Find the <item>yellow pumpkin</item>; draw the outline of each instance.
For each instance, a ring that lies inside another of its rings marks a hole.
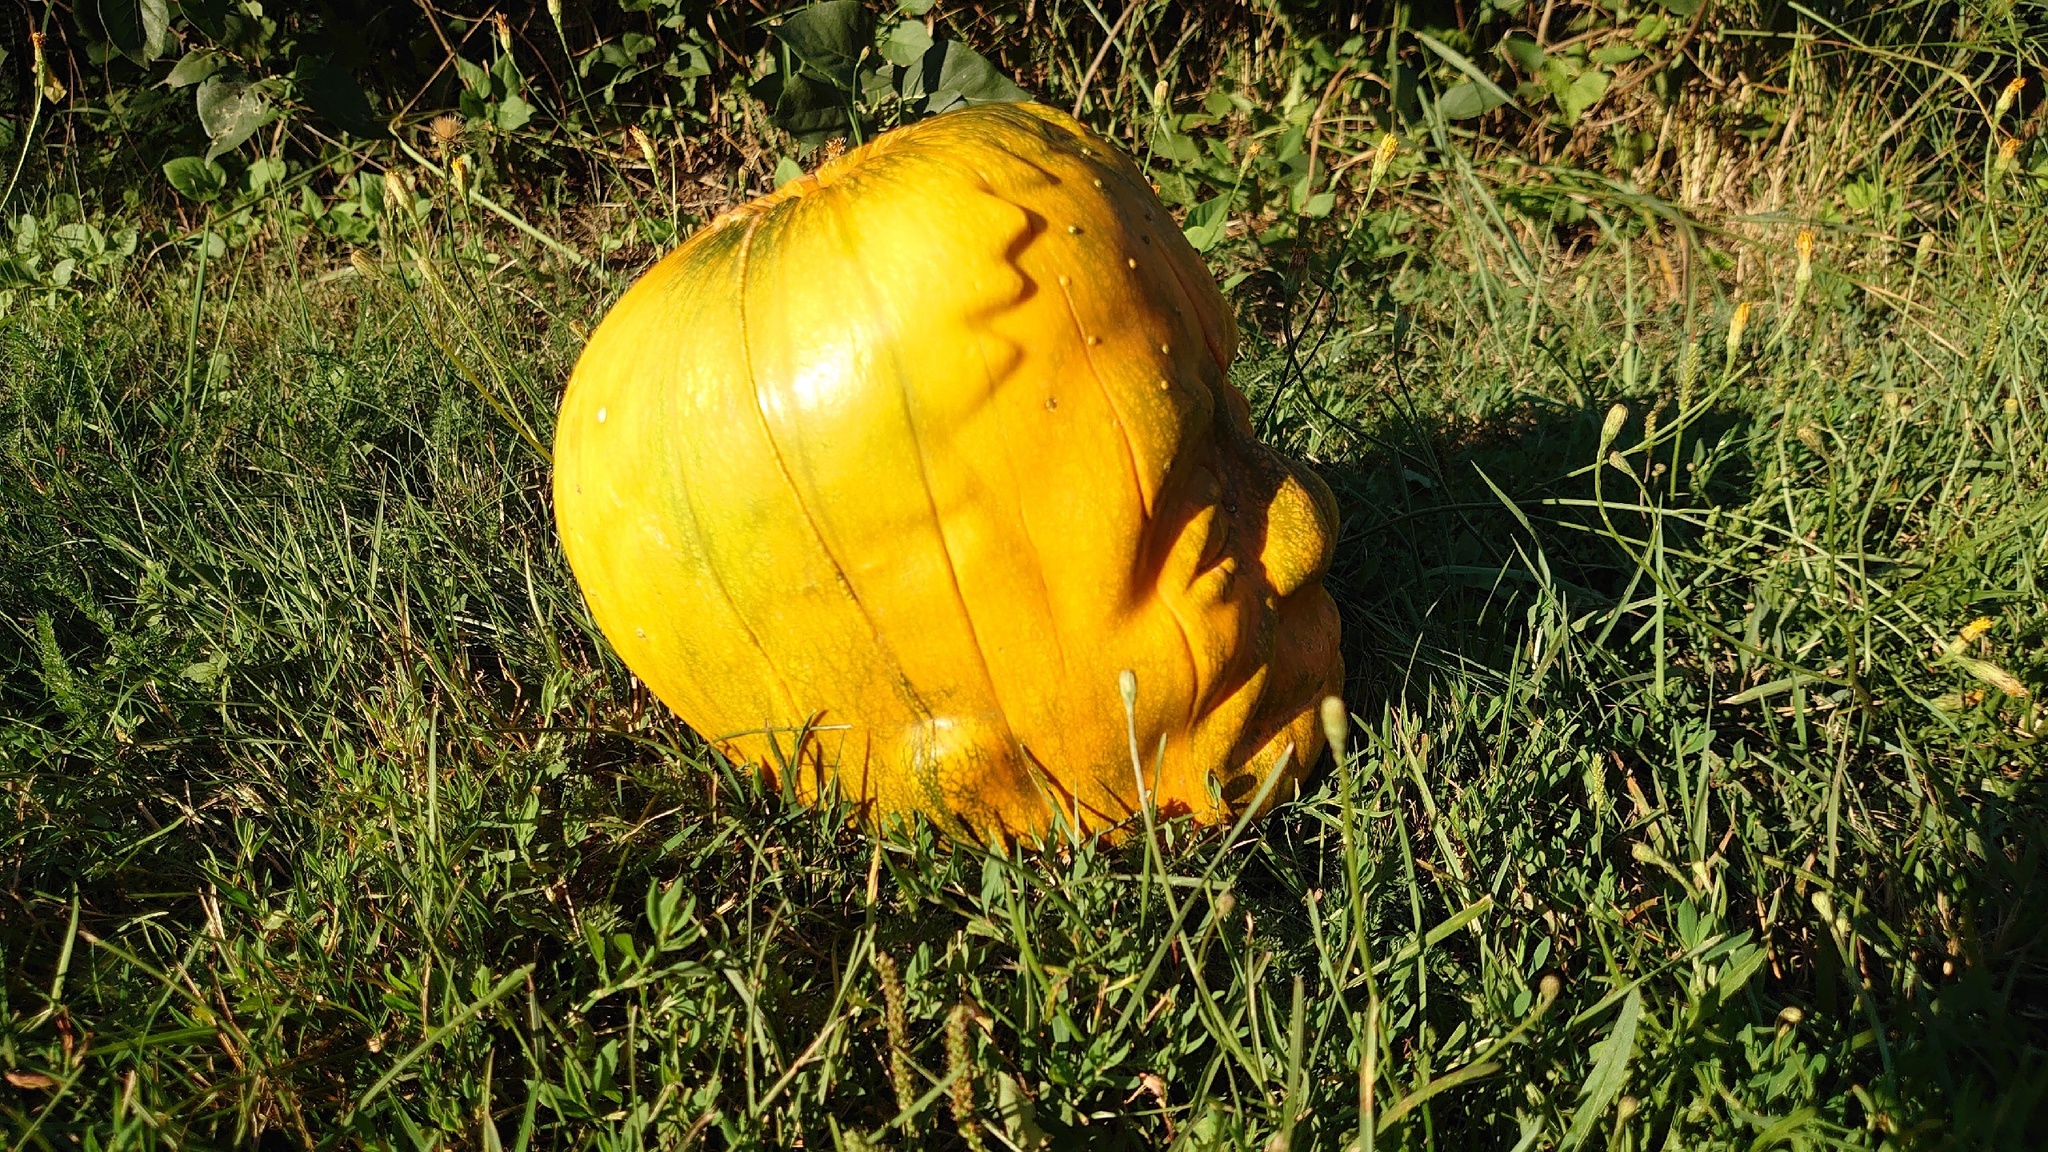
[[[1136,673],[1135,740],[1147,792],[1163,814],[1221,821],[1251,803],[1267,773],[1286,773],[1268,798],[1283,798],[1321,751],[1316,704],[1342,686],[1336,610],[1322,583],[1337,521],[1333,498],[1320,480],[1256,442],[1228,370],[1237,345],[1233,319],[1215,283],[1138,170],[1072,118],[1037,104],[986,104],[890,132],[713,221],[631,286],[592,335],[562,400],[555,446],[555,499],[562,544],[597,622],[623,659],[663,702],[725,754],[815,797],[830,779],[878,823],[923,812],[956,836],[1038,839],[1060,825],[1085,833],[1125,822],[1142,802],[1119,674]]]

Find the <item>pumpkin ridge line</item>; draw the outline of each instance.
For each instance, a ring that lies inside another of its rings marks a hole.
[[[886,660],[887,667],[912,714],[929,721],[933,716],[932,710],[909,678],[896,652],[883,638],[873,616],[855,588],[795,482],[763,404],[747,320],[747,279],[751,269],[751,250],[755,235],[767,218],[765,214],[751,218],[742,239],[738,258],[736,311],[740,330],[740,349],[756,419],[777,474],[786,486],[803,522],[820,549],[836,583],[862,618],[877,653]],[[860,717],[847,718],[867,729],[872,737],[872,728]],[[871,740],[865,759],[873,758],[874,750]]]
[[[1137,449],[1131,438],[1130,424],[1101,375],[1087,344],[1087,335],[1083,328],[1069,285],[1057,285],[1076,336],[1085,366],[1113,416],[1124,446],[1127,468],[1148,528],[1154,517],[1154,500],[1152,494],[1147,493],[1137,461]]]
[[[1093,354],[1089,350],[1069,285],[1058,285],[1080,343],[1082,357],[1090,375],[1114,416],[1126,450],[1126,461],[1145,517],[1140,539],[1149,540],[1155,520],[1151,499],[1146,492],[1138,467],[1136,447],[1132,441],[1130,426],[1095,364]],[[1195,706],[1203,695],[1201,671],[1186,623],[1167,598],[1160,597],[1170,616],[1174,620],[1189,662],[1191,691],[1191,700],[1186,723],[1191,728],[1195,718]]]
[[[775,688],[779,689],[783,704],[794,713],[797,707],[794,691],[729,589],[716,563],[707,562],[704,567],[717,594],[760,658]],[[688,482],[682,478],[682,470],[677,468],[675,487],[680,490],[690,529],[697,546],[697,551],[709,561],[713,555]],[[676,390],[666,388],[661,395],[661,409],[664,417],[672,417]],[[738,259],[744,268],[746,253],[744,240]],[[742,294],[739,314],[744,332],[743,304],[745,300]]]
[[[962,589],[957,562],[944,519],[932,490],[930,462],[919,427],[918,408],[912,393],[909,374],[893,340],[885,342],[910,442],[916,456],[922,490],[955,603],[966,626],[971,645],[982,672],[983,687],[1014,753],[1020,753],[1023,747],[996,687],[994,675],[973,613]],[[855,259],[854,266],[868,293],[870,308],[882,312],[884,298],[862,261]],[[847,238],[843,222],[835,215],[830,220],[845,249],[859,253],[858,241]],[[898,311],[892,306],[886,310],[893,315]]]
[[[994,403],[995,419],[1005,434],[999,437],[1004,462],[1011,476],[1010,492],[1015,517],[1036,562],[1034,570],[1047,627],[1060,664],[1060,683],[1063,690],[1072,683],[1073,672],[1046,574],[1048,563],[1023,501],[1024,472],[1018,468],[1013,449],[1019,438],[1007,434],[1013,429],[1007,408]],[[1014,237],[1004,246],[1004,262],[1036,295],[1043,287],[1021,264],[1022,256],[1047,232],[1042,215],[1002,193],[978,165],[968,165],[987,196],[1019,212],[1024,218],[1021,246]],[[992,404],[1000,384],[982,341],[992,339],[1017,348],[1016,342],[993,330],[990,323],[996,316],[1016,313],[1027,297],[966,314],[967,327],[975,336],[975,354],[981,365]],[[1056,725],[1052,734],[1062,761],[1071,767],[1074,758],[1063,728]]]

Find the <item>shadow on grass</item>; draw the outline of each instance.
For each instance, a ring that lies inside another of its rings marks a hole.
[[[1470,1025],[1474,1000],[1506,995],[1518,1015],[1546,977],[1558,978],[1564,1007],[1607,1009],[1488,1057],[1504,1065],[1489,1112],[1527,1108],[1523,1092],[1603,1033],[1621,988],[1641,988],[1656,1026],[1637,1035],[1628,1106],[1670,1136],[1719,1106],[1764,1137],[1800,1127],[1774,1104],[1799,1099],[1841,1124],[1917,1147],[2037,1148],[2048,1135],[2048,882],[2048,817],[2035,738],[2016,737],[2012,710],[1943,715],[1929,704],[1925,655],[1900,644],[1874,650],[1892,675],[1745,692],[1811,661],[1775,638],[1850,639],[1869,622],[1767,572],[1801,554],[1895,555],[1907,516],[1893,507],[1864,508],[1861,540],[1771,537],[1708,510],[1767,520],[1781,504],[1845,498],[1831,469],[1765,479],[1757,454],[1786,437],[1777,415],[1716,406],[1644,453],[1644,405],[1604,435],[1607,407],[1523,403],[1477,423],[1396,420],[1368,434],[1349,424],[1358,452],[1320,463],[1346,514],[1330,584],[1344,614],[1351,711],[1362,720],[1348,765],[1323,764],[1306,800],[1276,818],[1237,884],[1295,968],[1365,1011],[1364,976],[1339,977],[1307,907],[1345,884],[1342,806],[1358,808],[1368,844],[1357,899],[1378,944],[1375,998],[1409,1013],[1399,1029],[1418,1047]],[[1589,466],[1611,447],[1629,456],[1603,468],[1604,511]],[[1681,1084],[1695,1078],[1721,1099],[1687,1104]],[[1431,940],[1434,925],[1466,923],[1471,927]]]

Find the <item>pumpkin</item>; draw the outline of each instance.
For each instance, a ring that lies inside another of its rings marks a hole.
[[[1162,814],[1219,822],[1261,797],[1282,798],[1321,751],[1317,703],[1341,687],[1337,612],[1322,584],[1337,521],[1325,484],[1254,440],[1244,398],[1228,379],[1237,330],[1215,282],[1132,163],[1068,116],[1036,104],[987,104],[947,113],[880,136],[708,224],[634,283],[594,331],[565,392],[556,432],[554,493],[561,541],[596,622],[629,668],[671,709],[721,751],[810,799],[833,787],[878,823],[925,813],[951,834],[1003,840],[1112,828],[1150,799]],[[1118,685],[1135,672],[1131,712]]]

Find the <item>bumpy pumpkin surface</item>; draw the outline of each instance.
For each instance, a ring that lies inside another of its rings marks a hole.
[[[1276,769],[1282,798],[1321,750],[1315,705],[1342,685],[1336,609],[1322,586],[1337,517],[1322,481],[1254,441],[1243,397],[1228,380],[1236,326],[1210,275],[1131,163],[1068,116],[1038,105],[994,104],[948,113],[884,135],[706,226],[627,291],[592,336],[564,396],[555,445],[555,496],[562,543],[596,620],[624,660],[663,702],[726,754],[814,797],[829,778],[879,822],[921,811],[957,835],[1036,839],[1063,821],[1086,832],[1127,820],[1140,803],[1118,674],[1136,672],[1136,743],[1159,810],[1215,822],[1241,810]]]

